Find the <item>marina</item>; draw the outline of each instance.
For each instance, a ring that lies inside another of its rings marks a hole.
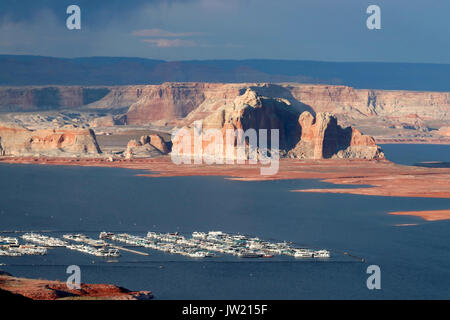
[[[22,234],[21,238],[29,242],[35,243],[43,246],[50,247],[63,247],[67,246],[67,242],[60,239],[43,235],[35,233],[27,233],[23,235]]]
[[[43,255],[47,254],[47,249],[39,246],[26,244],[27,245],[19,245],[15,246],[7,245],[1,245],[0,248],[0,256],[19,257],[19,256],[28,255]]]
[[[290,256],[297,259],[306,258],[330,258],[330,252],[324,249],[316,250],[296,247],[287,242],[273,242],[254,237],[238,234],[231,234],[220,231],[199,232],[195,230],[189,238],[177,233],[161,233],[150,231],[143,237],[125,233],[100,232],[98,239],[94,239],[80,233],[72,234],[63,234],[62,238],[52,237],[37,233],[26,233],[19,237],[27,243],[19,245],[19,239],[12,237],[0,237],[0,256],[18,257],[24,255],[47,255],[47,249],[60,247],[99,257],[114,258],[120,257],[120,251],[125,251],[134,254],[148,256],[147,252],[139,251],[124,247],[139,247],[159,251],[164,253],[181,255],[193,259],[218,257],[222,255],[229,255],[241,258],[272,258],[276,255]],[[115,243],[125,244],[120,246]]]
[[[285,255],[297,258],[329,258],[331,253],[327,250],[315,250],[304,248],[297,248],[286,242],[275,242],[263,241],[257,237],[253,237],[237,234],[228,234],[221,231],[212,231],[208,232],[193,232],[191,238],[187,238],[177,233],[164,233],[148,232],[146,237],[139,237],[124,233],[120,234],[116,234],[109,232],[101,232],[99,238],[125,243],[129,245],[137,246],[162,251],[167,253],[184,255],[193,258],[198,258],[215,257],[219,254],[233,255],[242,258],[271,258],[275,255]]]
[[[70,244],[66,246],[68,249],[73,250],[92,255],[100,257],[119,257],[120,255],[119,250],[115,248],[106,248],[108,247],[96,248],[88,245],[82,244]]]
[[[65,240],[70,241],[85,243],[91,246],[96,247],[102,247],[108,245],[103,240],[99,239],[92,239],[83,234],[64,234],[63,237]]]

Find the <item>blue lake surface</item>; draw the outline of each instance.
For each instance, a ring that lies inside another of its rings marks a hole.
[[[227,256],[198,260],[139,248],[151,254],[147,257],[124,252],[117,262],[110,263],[103,259],[60,248],[49,250],[49,255],[36,257],[0,257],[1,269],[18,276],[65,280],[67,266],[74,264],[81,266],[83,283],[112,283],[134,290],[152,290],[157,299],[444,299],[450,299],[450,221],[427,222],[417,217],[387,215],[387,211],[450,209],[450,199],[381,197],[335,194],[293,193],[289,190],[322,186],[341,187],[313,180],[296,180],[253,182],[230,181],[220,177],[181,177],[159,178],[138,177],[135,171],[124,169],[0,164],[0,231],[24,230],[49,231],[50,235],[58,236],[68,232],[81,232],[97,238],[100,231],[120,231],[143,235],[148,231],[177,232],[188,235],[193,231],[221,230],[227,232],[248,234],[269,240],[290,241],[308,247],[329,249],[333,255],[329,261],[301,260],[288,257],[276,257],[272,259],[242,259]],[[385,150],[389,159],[404,159],[407,150],[413,146],[418,154],[430,153],[431,159],[407,159],[412,163],[429,160],[448,161],[449,146],[431,147],[424,145],[397,145],[391,150]],[[368,290],[366,284],[368,266],[374,264],[381,267],[381,290]],[[17,236],[21,234],[4,233]]]
[[[390,161],[401,164],[410,165],[414,165],[421,162],[433,161],[444,162],[450,162],[450,145],[428,144],[383,144],[381,146],[387,157]]]

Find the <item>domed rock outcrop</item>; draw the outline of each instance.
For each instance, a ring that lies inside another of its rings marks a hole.
[[[100,154],[101,151],[96,140],[95,134],[92,130],[83,128],[65,127],[52,129],[38,130],[32,130],[13,124],[0,124],[0,155],[7,156],[33,156],[37,155],[41,156],[71,156],[82,155],[91,156]]]
[[[308,111],[302,112],[285,99],[274,99],[258,95],[254,90],[248,89],[244,94],[236,98],[233,103],[220,108],[205,118],[202,122],[202,131],[196,134],[203,136],[207,133],[206,129],[217,129],[221,136],[211,137],[202,140],[201,156],[211,156],[210,152],[215,152],[219,149],[226,158],[231,156],[227,153],[223,144],[228,144],[226,130],[230,129],[234,130],[239,129],[245,130],[250,129],[267,129],[268,142],[266,148],[271,148],[270,129],[278,129],[280,154],[287,157],[303,159],[348,158],[381,159],[384,155],[372,137],[364,135],[356,129],[351,127],[343,128],[338,125],[337,120],[331,113],[318,113],[314,116]],[[194,134],[195,126],[192,124],[179,130],[172,140],[173,146],[172,150],[178,155],[187,155],[200,156],[194,146]],[[190,136],[191,142],[190,149],[186,150],[186,135]],[[257,152],[260,153],[261,142],[257,136]],[[236,138],[229,144],[236,148]],[[232,152],[235,157],[236,152]]]

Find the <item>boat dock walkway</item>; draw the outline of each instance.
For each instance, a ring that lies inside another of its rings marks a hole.
[[[147,253],[134,250],[119,246],[109,244],[110,247],[125,251],[136,254],[146,256],[150,255]]]

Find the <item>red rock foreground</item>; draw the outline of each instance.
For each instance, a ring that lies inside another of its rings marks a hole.
[[[56,281],[28,279],[14,277],[0,272],[0,289],[35,300],[47,300],[70,299],[86,299],[109,300],[147,300],[153,297],[151,292],[147,291],[131,291],[114,285],[104,284],[81,284],[81,290],[69,290],[64,282]]]
[[[260,164],[252,165],[248,164],[244,165],[175,165],[168,156],[150,159],[137,159],[119,160],[110,162],[105,159],[41,158],[0,158],[0,163],[18,163],[111,167],[125,168],[151,171],[151,173],[141,175],[151,177],[188,176],[223,176],[231,179],[252,181],[263,180],[306,179],[319,179],[333,184],[356,185],[364,185],[364,187],[352,188],[293,190],[300,192],[311,192],[338,193],[383,196],[439,198],[450,198],[450,168],[433,168],[397,165],[386,160],[329,159],[315,160],[281,159],[278,174],[265,176],[260,175]]]
[[[428,211],[409,211],[391,212],[388,214],[396,215],[400,215],[417,216],[427,221],[431,221],[448,220],[450,219],[450,210],[432,210]]]

